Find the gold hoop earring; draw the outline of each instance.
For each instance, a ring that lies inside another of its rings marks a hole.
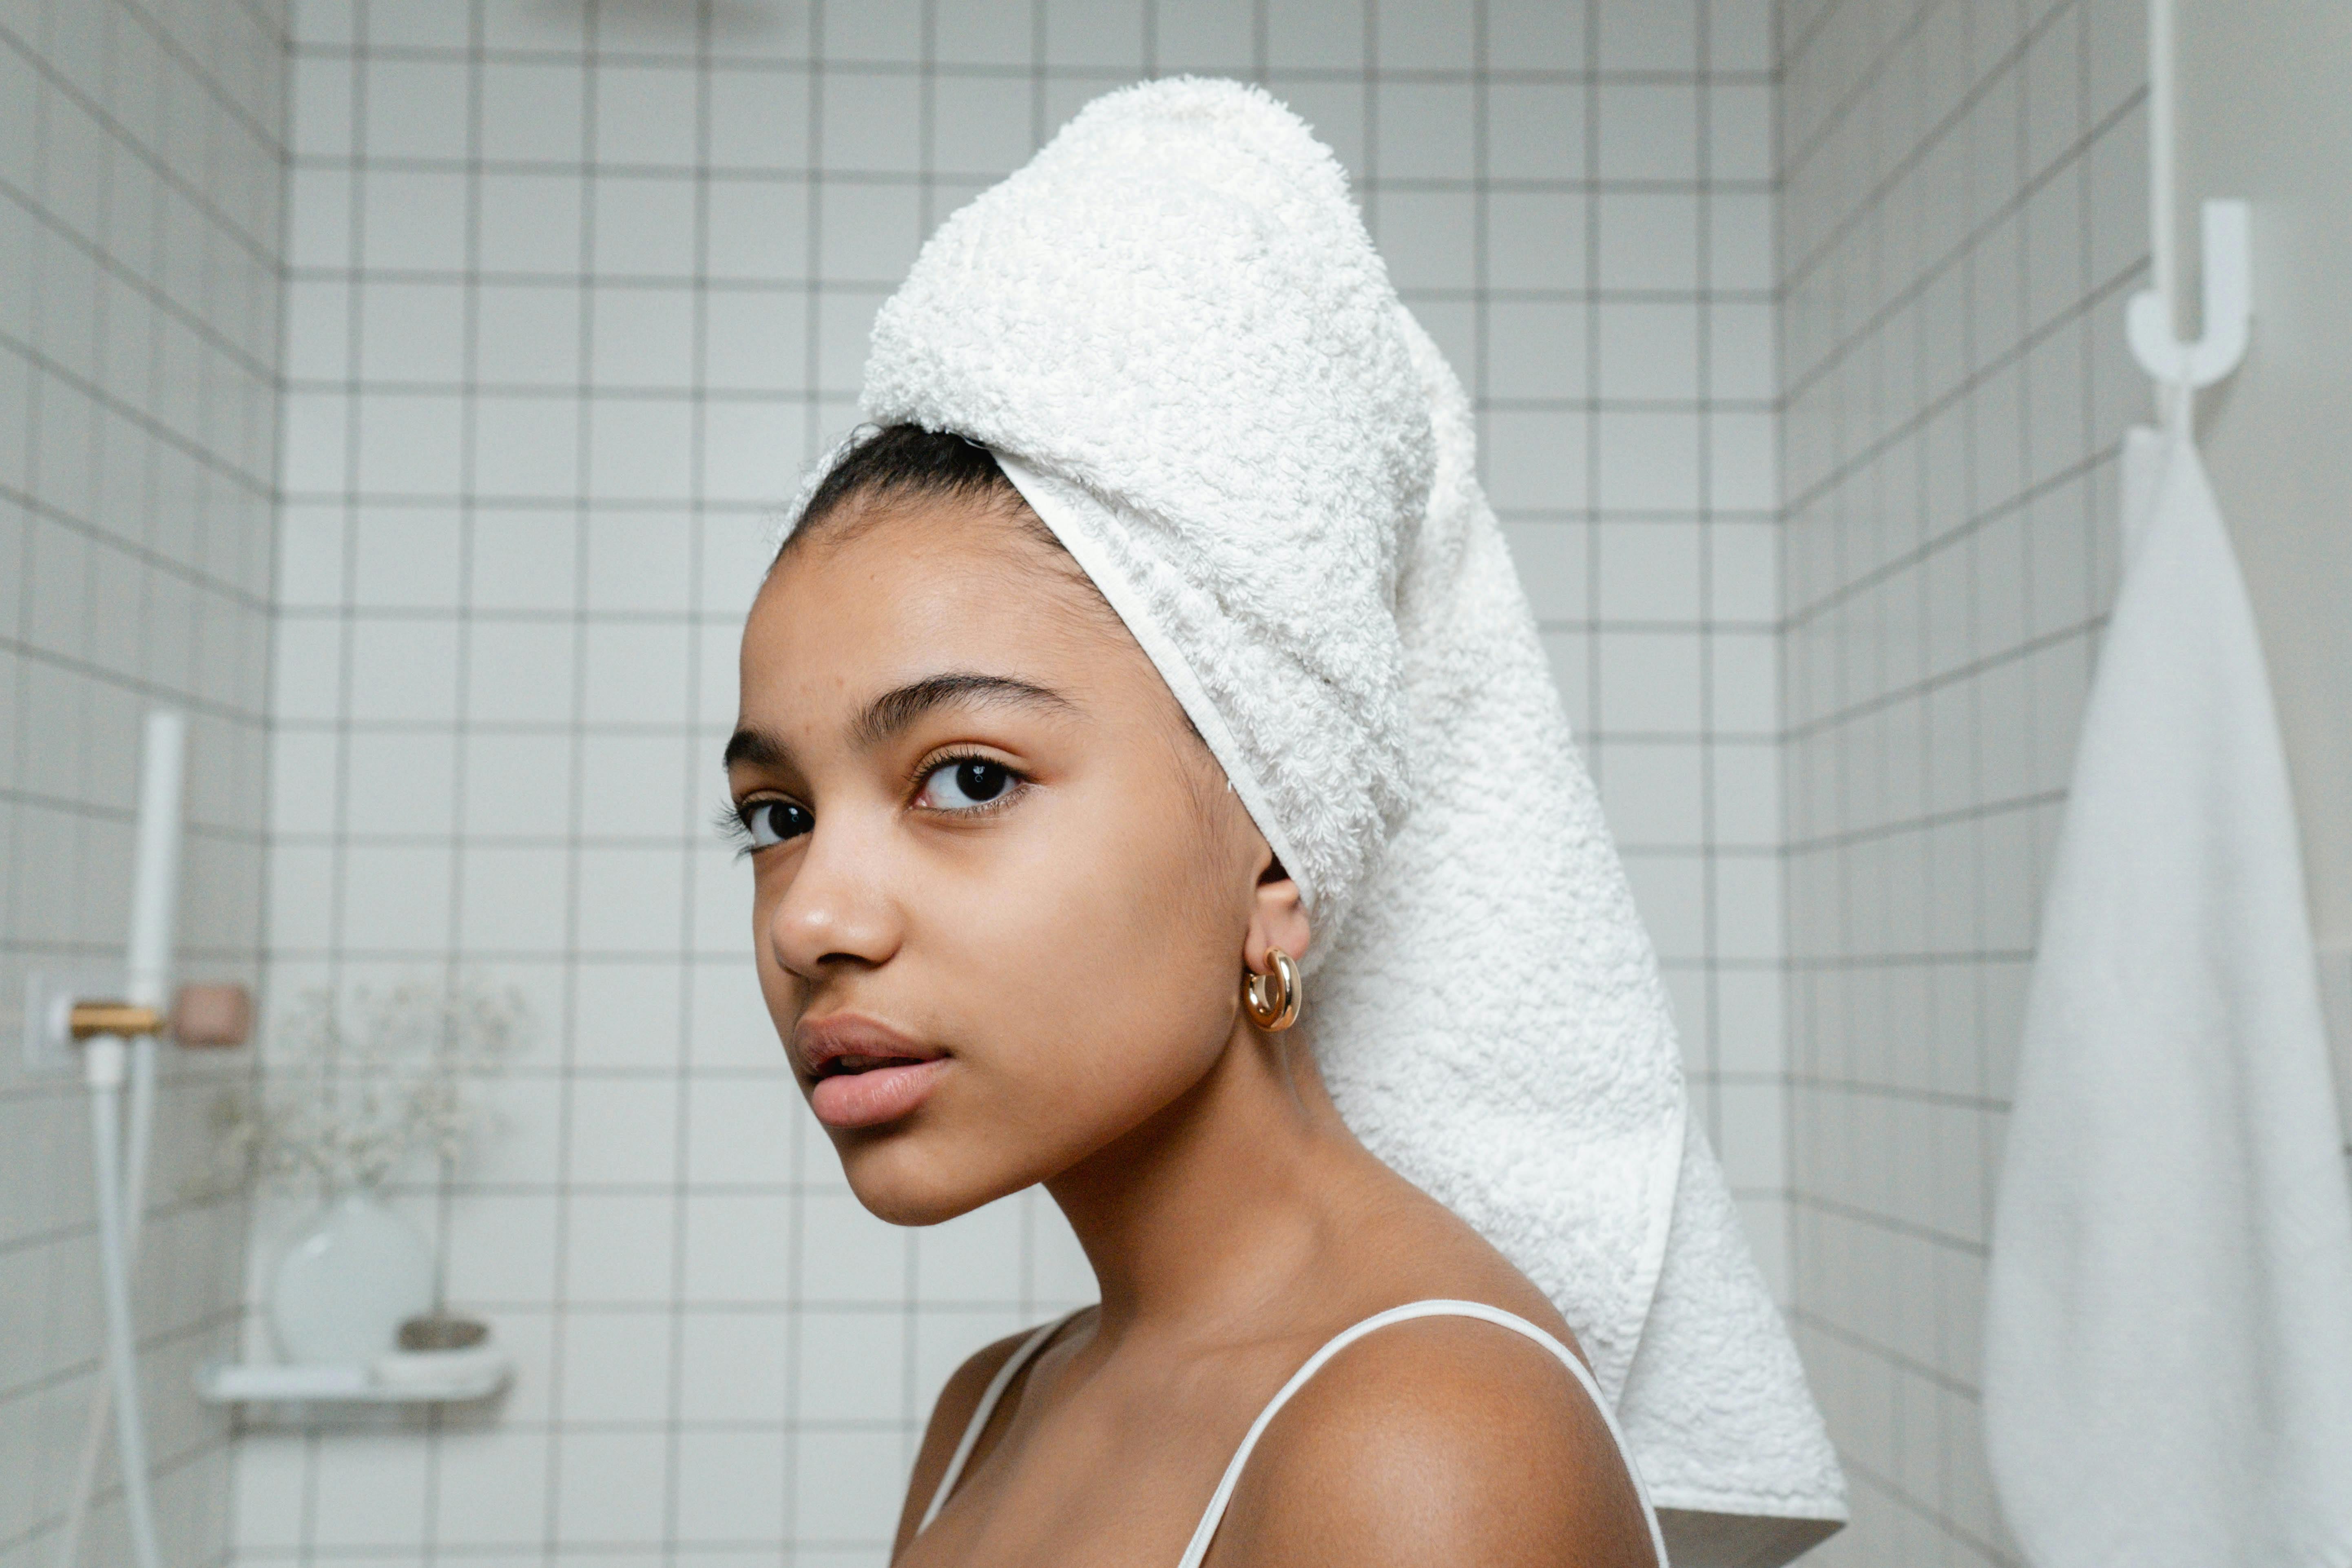
[[[1244,989],[1244,1005],[1254,1025],[1270,1033],[1287,1029],[1297,1022],[1301,1005],[1302,988],[1298,967],[1286,952],[1276,946],[1266,950],[1271,973],[1246,973]]]

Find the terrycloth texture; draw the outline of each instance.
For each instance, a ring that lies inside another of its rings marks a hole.
[[[2092,688],[2042,920],[1995,1220],[1985,1337],[1984,1416],[1991,1473],[2009,1523],[2032,1568],[2342,1568],[2352,1563],[2352,1228],[2287,773],[2251,608],[2212,495],[2191,445],[2136,430],[2126,446],[2126,565]]]
[[[1398,302],[1328,153],[1265,94],[1230,83],[1174,80],[1117,92],[1087,108],[1031,164],[948,220],[877,320],[865,393],[868,418],[959,432],[986,446],[1138,636],[1306,896],[1315,925],[1305,1026],[1344,1116],[1375,1152],[1480,1228],[1556,1300],[1583,1342],[1661,1507],[1843,1519],[1842,1483],[1784,1332],[1758,1278],[1710,1154],[1686,1130],[1679,1058],[1654,958],[1572,741],[1498,526],[1476,484],[1468,402],[1437,351]]]
[[[1173,82],[1101,99],[1018,173],[948,219],[875,322],[863,397],[868,417],[953,430],[1123,508],[1133,521],[1098,541],[1104,562],[1167,633],[1217,712],[1313,716],[1314,743],[1274,721],[1234,725],[1235,755],[1218,754],[1330,937],[1406,807],[1402,670],[1391,605],[1400,563],[1426,500],[1433,457],[1429,413],[1396,317],[1400,308],[1330,155],[1271,100],[1227,84]]]

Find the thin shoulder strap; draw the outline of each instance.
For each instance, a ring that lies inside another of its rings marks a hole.
[[[982,1434],[1010,1384],[1049,1339],[1086,1309],[1082,1308],[1036,1328],[1001,1365],[985,1388],[933,1493],[916,1533],[927,1529],[949,1498]]]
[[[1354,1342],[1389,1324],[1423,1317],[1456,1316],[1480,1319],[1512,1331],[1549,1349],[1574,1376],[1601,1414],[1633,1479],[1649,1530],[1657,1568],[1667,1568],[1661,1528],[1642,1477],[1611,1409],[1589,1370],[1564,1344],[1540,1328],[1507,1311],[1475,1301],[1429,1299],[1390,1309],[1353,1324],[1319,1348],[1277,1392],[1253,1423],[1228,1465],[1180,1563],[1179,1568],[1200,1568],[1223,1520],[1247,1460],[1267,1426],[1290,1398],[1329,1360]]]

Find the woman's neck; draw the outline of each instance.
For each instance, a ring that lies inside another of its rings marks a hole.
[[[1102,1292],[1101,1340],[1113,1344],[1133,1331],[1207,1333],[1306,1285],[1367,1197],[1397,1179],[1360,1144],[1339,1116],[1307,1047],[1260,1034],[1242,1021],[1217,1064],[1200,1084],[1138,1128],[1046,1184],[1088,1257]]]

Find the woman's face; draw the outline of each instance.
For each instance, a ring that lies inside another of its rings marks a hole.
[[[934,1223],[1059,1173],[1129,1131],[1200,1080],[1234,1035],[1244,964],[1269,852],[1149,659],[1069,562],[1003,510],[949,499],[896,500],[827,521],[781,562],[756,602],[742,640],[740,719],[728,754],[730,793],[753,847],[755,946],[764,997],[802,1084],[862,1202],[899,1223]]]

